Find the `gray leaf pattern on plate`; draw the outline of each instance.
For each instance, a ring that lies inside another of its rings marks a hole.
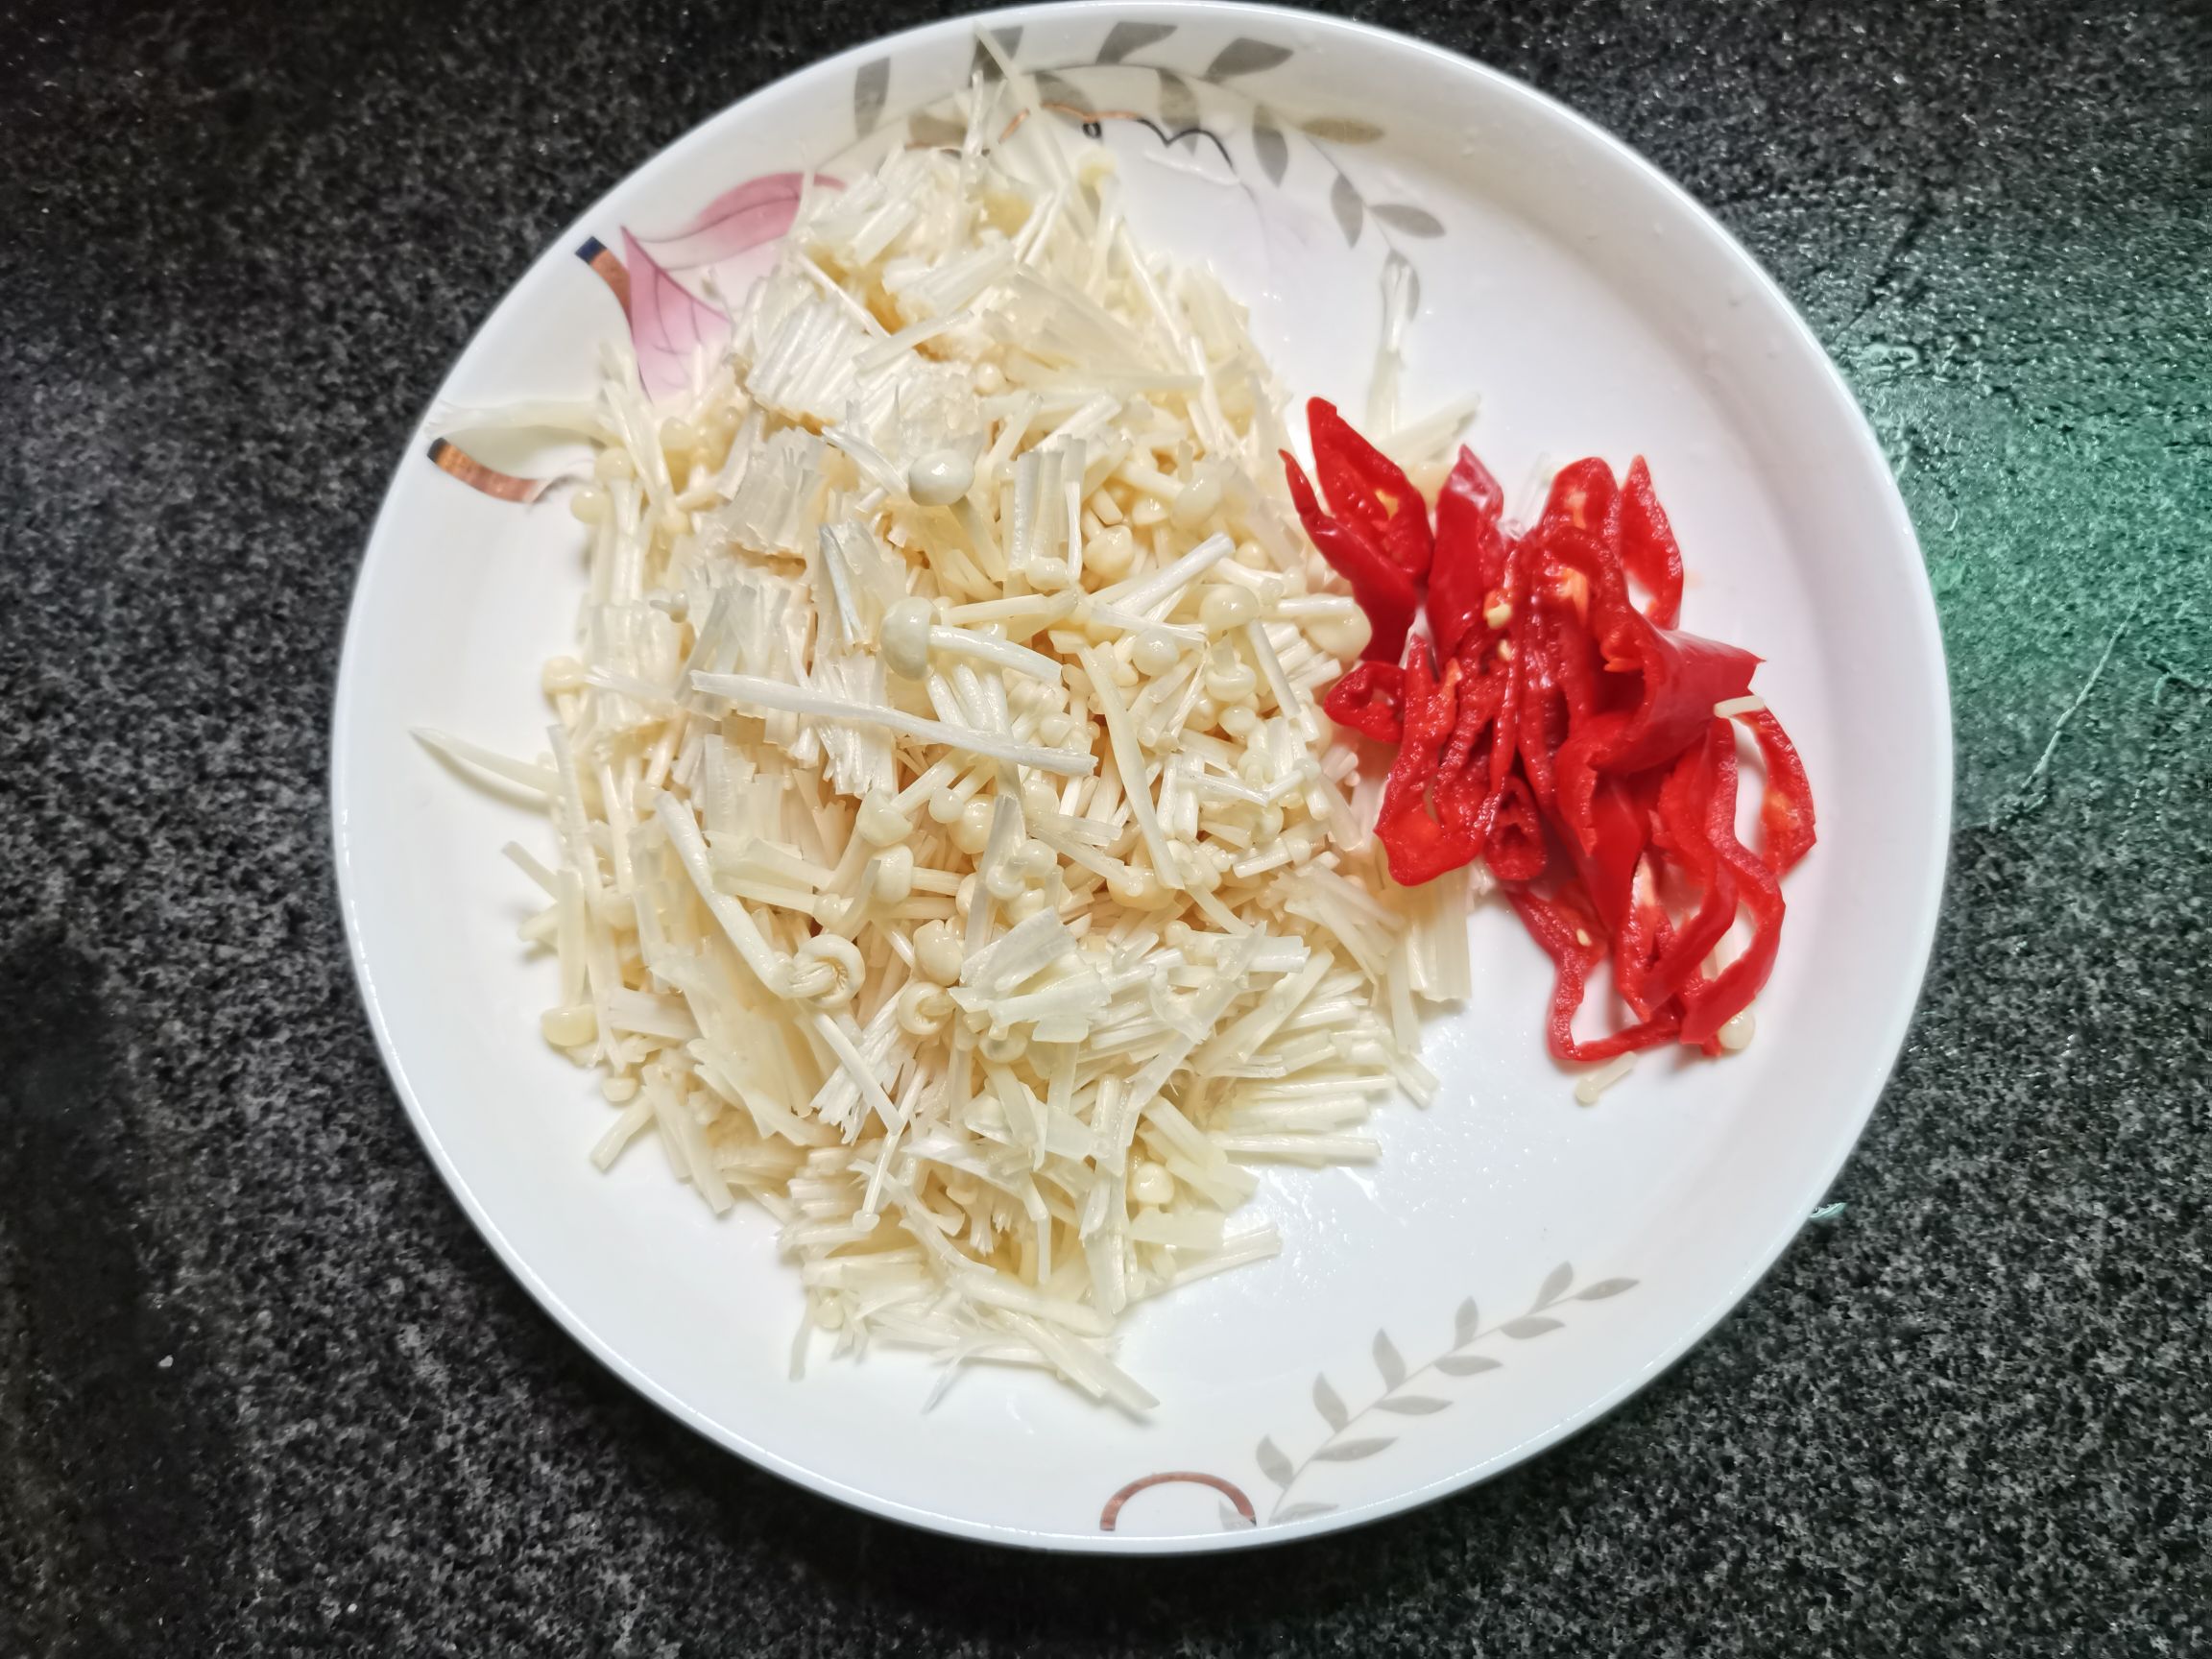
[[[1050,70],[1037,70],[1033,75],[1040,102],[1065,109],[1071,109],[1087,116],[1095,113],[1095,106],[1082,90],[1065,77]]]
[[[1125,21],[1115,23],[1098,52],[1096,60],[1102,64],[1118,64],[1134,53],[1166,39],[1175,33],[1174,25]]]
[[[1434,1361],[1436,1368],[1447,1375],[1467,1376],[1502,1368],[1502,1361],[1484,1356],[1475,1355],[1447,1354]]]
[[[1288,166],[1287,141],[1268,110],[1262,106],[1254,109],[1252,137],[1255,151],[1263,171],[1271,182],[1280,185],[1283,181]]]
[[[1369,1351],[1383,1383],[1381,1394],[1355,1409],[1323,1373],[1314,1378],[1311,1400],[1329,1432],[1295,1463],[1270,1436],[1261,1439],[1255,1456],[1262,1476],[1278,1489],[1278,1498],[1265,1519],[1273,1526],[1330,1512],[1335,1505],[1291,1495],[1316,1465],[1365,1461],[1396,1444],[1398,1435],[1374,1433],[1378,1416],[1409,1419],[1432,1417],[1450,1410],[1458,1400],[1445,1393],[1417,1391],[1409,1385],[1424,1378],[1470,1378],[1504,1368],[1502,1359],[1466,1350],[1496,1335],[1523,1341],[1565,1328],[1563,1320],[1533,1310],[1484,1329],[1477,1301],[1469,1296],[1454,1310],[1452,1345],[1419,1367],[1410,1367],[1387,1331],[1377,1330]],[[1555,1304],[1575,1287],[1573,1264],[1563,1262],[1547,1274],[1540,1286],[1535,1310]],[[1607,1300],[1636,1286],[1636,1280],[1617,1277],[1600,1280],[1581,1292],[1576,1300]]]
[[[1554,1303],[1570,1288],[1574,1282],[1574,1270],[1571,1263],[1562,1262],[1548,1274],[1540,1288],[1534,1304],[1534,1310],[1541,1310]]]
[[[1342,1430],[1348,1422],[1349,1412],[1341,1398],[1324,1376],[1316,1376],[1312,1395],[1316,1408],[1332,1430]]]
[[[1376,142],[1383,136],[1383,130],[1373,123],[1359,118],[1343,116],[1322,116],[1310,119],[1302,124],[1302,130],[1310,136],[1332,142],[1358,145]]]
[[[1431,213],[1415,205],[1399,203],[1375,204],[1371,209],[1377,218],[1407,234],[1423,238],[1433,238],[1443,235],[1444,225]]]
[[[880,117],[888,93],[890,63],[887,59],[878,59],[861,65],[855,76],[854,97],[855,135],[862,138],[875,129]]]
[[[1618,1295],[1635,1286],[1637,1281],[1625,1278],[1610,1278],[1599,1282],[1578,1292],[1574,1299],[1581,1301],[1594,1301],[1605,1299]]]
[[[1363,1459],[1379,1453],[1396,1443],[1394,1436],[1380,1436],[1354,1440],[1334,1441],[1324,1445],[1313,1454],[1315,1459],[1330,1461],[1350,1461]]]
[[[1162,122],[1173,134],[1197,127],[1200,121],[1200,113],[1196,94],[1186,80],[1172,71],[1163,68],[1155,70],[1160,85]]]
[[[1240,36],[1231,40],[1214,58],[1206,71],[1206,78],[1215,80],[1263,71],[1286,61],[1292,55],[1288,48]]]
[[[1451,1402],[1439,1398],[1412,1395],[1392,1395],[1377,1401],[1377,1408],[1400,1415],[1427,1415],[1445,1410]]]
[[[1386,1389],[1395,1389],[1405,1382],[1407,1374],[1406,1363],[1385,1332],[1378,1330],[1372,1349],[1374,1358]]]
[[[1364,202],[1347,176],[1339,171],[1332,187],[1331,205],[1348,247],[1358,242],[1364,219]]]
[[[1504,1334],[1510,1337],[1523,1340],[1534,1338],[1562,1328],[1562,1321],[1539,1315],[1527,1315],[1507,1322],[1503,1328]]]

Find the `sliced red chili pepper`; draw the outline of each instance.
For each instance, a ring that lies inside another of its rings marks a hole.
[[[1318,399],[1310,408],[1325,514],[1306,474],[1285,455],[1293,499],[1317,548],[1351,584],[1374,627],[1367,661],[1342,678],[1324,705],[1340,725],[1399,745],[1376,827],[1397,881],[1414,885],[1482,855],[1507,889],[1518,915],[1556,966],[1548,1041],[1558,1059],[1585,1065],[1676,1039],[1719,1053],[1719,1030],[1753,999],[1772,971],[1784,912],[1778,878],[1815,845],[1814,803],[1801,758],[1771,713],[1746,713],[1767,774],[1756,854],[1733,830],[1739,770],[1733,728],[1713,709],[1747,693],[1756,656],[1676,629],[1683,583],[1681,552],[1640,456],[1619,482],[1602,459],[1586,458],[1559,470],[1535,527],[1513,539],[1501,526],[1502,491],[1472,452],[1463,448],[1439,496],[1434,537],[1406,475]],[[1583,1043],[1572,1029],[1593,974],[1609,959],[1634,1025]],[[1743,913],[1753,925],[1749,948],[1709,978],[1702,969]],[[1547,895],[1530,886],[1550,864],[1548,830],[1558,834],[1571,854],[1572,875]],[[1431,635],[1445,661],[1441,678],[1425,640],[1394,667],[1421,603],[1424,572]],[[1510,613],[1494,628],[1487,618],[1502,600]]]
[[[1619,530],[1620,493],[1609,466],[1601,458],[1591,457],[1571,463],[1556,473],[1539,522],[1540,527],[1566,526],[1588,534],[1609,544],[1616,542]]]
[[[1778,954],[1786,905],[1775,877],[1756,855],[1739,844],[1723,854],[1742,878],[1742,901],[1752,921],[1753,934],[1743,954],[1729,963],[1694,1001],[1687,989],[1683,997],[1682,1042],[1701,1047],[1708,1055],[1720,1052],[1719,1029],[1752,1003],[1769,978]]]
[[[1622,558],[1626,571],[1651,595],[1647,613],[1657,627],[1673,628],[1678,620],[1684,577],[1684,566],[1678,543],[1656,495],[1644,456],[1633,458],[1621,492]]]
[[[1515,602],[1510,642],[1519,675],[1513,745],[1540,806],[1577,825],[1587,819],[1588,779],[1583,780],[1573,804],[1562,809],[1557,799],[1561,781],[1574,788],[1575,765],[1594,773],[1599,757],[1609,754],[1620,720],[1612,707],[1629,693],[1621,682],[1600,672],[1600,659],[1592,636],[1592,620],[1612,602],[1603,596],[1620,583],[1609,571],[1617,565],[1599,538],[1575,530],[1561,512],[1530,533],[1515,550],[1521,591]]]
[[[1324,699],[1323,709],[1334,722],[1381,742],[1396,743],[1403,735],[1404,671],[1397,663],[1367,661],[1356,664],[1337,681]]]
[[[1521,676],[1512,654],[1527,632],[1527,572],[1534,554],[1526,540],[1507,545],[1503,596],[1509,613],[1505,640],[1499,642],[1505,655],[1499,659],[1504,669],[1504,688],[1490,752],[1489,772],[1493,795],[1504,785],[1517,755],[1523,689]],[[1494,651],[1487,635],[1479,637],[1476,648]]]
[[[1440,773],[1454,776],[1474,769],[1487,775],[1487,755],[1482,752],[1500,709],[1509,666],[1493,657],[1486,659],[1465,655],[1456,660],[1460,673],[1455,727],[1439,762]],[[1475,790],[1478,800],[1489,792],[1486,781]]]
[[[1642,677],[1640,697],[1608,750],[1592,756],[1592,763],[1600,771],[1630,772],[1669,762],[1698,740],[1719,703],[1745,695],[1760,659],[1746,650],[1677,630],[1661,629],[1631,609],[1619,615],[1609,636],[1601,641],[1608,662],[1621,672],[1639,672]]]
[[[1534,597],[1535,614],[1532,627],[1541,631],[1540,648],[1560,695],[1570,731],[1578,730],[1604,710],[1621,692],[1620,682],[1604,674],[1594,638],[1581,613],[1587,597],[1578,600],[1575,588],[1583,582],[1578,572],[1569,571],[1573,584],[1549,580]]]
[[[1488,859],[1501,879],[1531,880],[1544,868],[1545,854],[1540,822],[1520,778],[1508,780],[1518,790],[1496,791],[1488,784],[1488,749],[1506,685],[1508,666],[1493,659],[1488,662],[1456,661],[1460,674],[1454,730],[1440,756],[1431,797],[1439,825]],[[1502,827],[1497,820],[1502,810],[1508,815]]]
[[[1555,801],[1554,757],[1568,734],[1567,710],[1559,691],[1547,645],[1546,632],[1533,617],[1509,642],[1521,695],[1515,745],[1521,766],[1537,805],[1549,812]]]
[[[1653,971],[1671,945],[1674,929],[1658,893],[1654,860],[1648,853],[1634,876],[1630,902],[1623,923],[1611,941],[1616,990],[1639,1021],[1649,1021],[1670,999],[1669,994],[1652,983]]]
[[[1431,812],[1431,796],[1443,750],[1455,726],[1461,667],[1455,661],[1447,664],[1441,681],[1434,674],[1425,645],[1416,644],[1404,672],[1402,745],[1385,784],[1376,828],[1386,853],[1392,878],[1402,885],[1416,885],[1472,861],[1480,853],[1480,839],[1469,826],[1444,823]]]
[[[1554,810],[1582,857],[1596,855],[1591,807],[1602,777],[1628,777],[1669,764],[1679,755],[1697,750],[1716,705],[1746,688],[1757,659],[1734,648],[1677,631],[1660,630],[1631,610],[1619,618],[1609,648],[1615,672],[1640,674],[1633,706],[1582,716],[1574,722],[1570,735],[1557,751]]]
[[[1524,779],[1515,775],[1483,805],[1482,855],[1496,878],[1503,882],[1528,882],[1542,876],[1549,860],[1541,819]]]
[[[1294,506],[1309,536],[1330,565],[1352,586],[1354,596],[1370,620],[1371,637],[1364,654],[1368,660],[1395,662],[1401,653],[1419,606],[1419,592],[1413,578],[1398,567],[1361,529],[1323,515],[1310,480],[1291,454],[1281,452]]]
[[[1617,936],[1629,917],[1636,871],[1649,843],[1652,803],[1658,792],[1659,778],[1656,772],[1629,780],[1600,779],[1590,802],[1586,832],[1568,836],[1570,850],[1591,904],[1608,938]]]
[[[1660,1045],[1673,1039],[1680,1023],[1672,1015],[1664,1013],[1599,1039],[1582,1043],[1574,1036],[1573,1023],[1587,992],[1589,975],[1604,959],[1607,950],[1592,929],[1593,919],[1573,902],[1572,889],[1551,901],[1516,887],[1507,894],[1524,926],[1555,964],[1555,982],[1548,1027],[1549,1047],[1555,1058],[1566,1064],[1590,1064]]]
[[[1809,781],[1801,757],[1774,714],[1763,709],[1743,717],[1759,743],[1767,777],[1761,810],[1762,856],[1777,878],[1787,873],[1813,848],[1816,839],[1814,805]]]
[[[1711,737],[1681,756],[1669,770],[1658,796],[1658,842],[1683,874],[1703,895],[1697,910],[1675,928],[1671,940],[1652,965],[1646,981],[1653,994],[1670,998],[1678,995],[1700,973],[1700,965],[1728,932],[1738,912],[1738,886],[1733,866],[1720,857],[1715,839],[1717,830],[1731,837],[1737,792],[1733,742],[1724,722],[1717,722],[1727,743],[1718,747]],[[1724,765],[1719,748],[1727,749]]]
[[[1483,622],[1484,614],[1503,582],[1507,548],[1499,522],[1503,494],[1497,482],[1471,450],[1463,446],[1437,498],[1433,557],[1429,575],[1427,615],[1439,651],[1452,656]]]
[[[1750,1004],[1768,978],[1777,955],[1786,907],[1776,876],[1760,857],[1738,842],[1731,826],[1716,826],[1715,850],[1739,879],[1741,903],[1750,914],[1754,931],[1744,950],[1709,982],[1683,991],[1682,1041],[1717,1053],[1719,1028]],[[1728,767],[1734,766],[1733,736],[1728,739]]]
[[[1412,582],[1419,583],[1429,575],[1433,545],[1426,502],[1402,469],[1352,428],[1332,404],[1316,397],[1308,402],[1309,428],[1321,488],[1334,516],[1360,528]]]
[[[1577,857],[1587,856],[1595,844],[1594,803],[1600,778],[1594,757],[1607,753],[1616,739],[1623,717],[1616,712],[1591,717],[1575,730],[1554,757],[1554,788],[1551,808],[1567,838],[1577,847]]]

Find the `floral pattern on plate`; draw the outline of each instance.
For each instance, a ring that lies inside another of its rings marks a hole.
[[[1223,1529],[1287,1524],[1331,1514],[1338,1507],[1333,1502],[1291,1496],[1319,1465],[1365,1460],[1395,1445],[1404,1431],[1384,1418],[1417,1419],[1448,1411],[1461,1397],[1420,1382],[1472,1377],[1504,1368],[1505,1360],[1471,1351],[1499,1335],[1515,1342],[1533,1340],[1564,1328],[1565,1321],[1552,1313],[1566,1302],[1605,1301],[1635,1287],[1637,1280],[1612,1276],[1575,1290],[1573,1264],[1561,1263],[1546,1277],[1529,1310],[1484,1327],[1477,1302],[1469,1296],[1455,1310],[1452,1344],[1417,1368],[1409,1365],[1385,1330],[1377,1330],[1369,1351],[1382,1384],[1381,1391],[1358,1407],[1352,1407],[1323,1372],[1314,1378],[1310,1400],[1328,1432],[1295,1461],[1268,1435],[1255,1448],[1255,1464],[1277,1495],[1262,1518],[1241,1489],[1218,1476],[1182,1471],[1151,1475],[1128,1483],[1109,1499],[1098,1521],[1101,1531],[1115,1531],[1125,1504],[1140,1492],[1156,1485],[1182,1482],[1212,1486],[1230,1500],[1219,1508]]]

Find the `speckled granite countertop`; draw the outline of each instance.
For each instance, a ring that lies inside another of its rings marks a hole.
[[[574,208],[700,117],[779,73],[936,9],[890,3],[686,7],[668,0],[0,7],[0,1652],[1214,1653],[2212,1652],[2212,1397],[2206,1198],[2212,1191],[2212,44],[2200,8],[1882,0],[1849,22],[1776,5],[1648,9],[1586,0],[1363,9],[1521,75],[1608,125],[1686,182],[1774,270],[1854,381],[1902,475],[1944,611],[1959,719],[1959,813],[1948,908],[1920,1018],[1882,1110],[1838,1188],[1846,1217],[1810,1233],[1711,1341],[1622,1411],[1529,1468],[1404,1520],[1309,1547],[1165,1566],[996,1556],[852,1516],[709,1449],[596,1368],[503,1272],[436,1178],[388,1090],[351,985],[332,898],[324,789],[326,709],[349,583],[394,452],[471,325]]]

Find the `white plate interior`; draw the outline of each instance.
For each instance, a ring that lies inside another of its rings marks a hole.
[[[1527,511],[1546,463],[1646,453],[1688,557],[1685,625],[1761,652],[1759,688],[1791,727],[1816,785],[1822,845],[1790,882],[1787,940],[1749,1051],[1719,1065],[1653,1057],[1590,1110],[1542,1051],[1549,967],[1503,907],[1475,917],[1476,1004],[1432,1027],[1425,1055],[1446,1083],[1436,1106],[1383,1115],[1382,1163],[1359,1171],[1270,1171],[1253,1208],[1280,1224],[1285,1254],[1139,1311],[1120,1353],[1163,1405],[1140,1423],[1030,1375],[979,1371],[922,1417],[934,1371],[895,1354],[787,1372],[800,1294],[757,1214],[715,1222],[645,1144],[602,1178],[584,1157],[612,1110],[536,1033],[552,976],[514,938],[531,897],[495,850],[545,834],[539,817],[461,783],[406,735],[428,723],[524,755],[543,747],[537,667],[571,637],[583,534],[557,502],[527,509],[465,489],[409,445],[373,537],[350,620],[337,701],[333,786],[342,895],[364,994],[398,1090],[442,1172],[516,1273],[594,1353],[705,1434],[819,1490],[891,1516],[977,1537],[1074,1549],[1227,1547],[1370,1519],[1497,1471],[1588,1421],[1671,1361],[1738,1298],[1793,1234],[1857,1138],[1904,1033],[1933,929],[1949,817],[1949,713],[1932,604],[1908,519],[1855,404],[1771,281],[1686,196],[1611,139],[1517,83],[1411,41],[1355,25],[1255,7],[1131,4],[1007,11],[1022,67],[1054,67],[1103,109],[1190,86],[1222,149],[1109,119],[1139,228],[1178,258],[1214,260],[1290,389],[1362,409],[1380,325],[1383,230],[1421,277],[1404,402],[1414,413],[1473,390],[1483,401],[1469,438]],[[967,78],[974,36],[964,20],[861,48],[762,91],[685,137],[592,207],[521,279],[452,370],[442,404],[590,394],[598,342],[623,337],[622,316],[575,246],[675,225],[748,176],[867,158]],[[1444,1403],[1414,1414],[1373,1407],[1390,1388],[1379,1330],[1412,1372],[1454,1348],[1465,1297],[1482,1333],[1444,1370],[1416,1374],[1391,1396]],[[1575,1279],[1533,1324],[1503,1327],[1529,1310],[1563,1262]],[[1320,1374],[1358,1421],[1335,1432],[1314,1399]],[[1140,1488],[1101,1530],[1113,1496],[1163,1471],[1208,1477]],[[1279,182],[1255,132],[1286,133]],[[1362,206],[1348,242],[1338,172]],[[1109,38],[1140,44],[1093,69]],[[879,78],[874,130],[855,137]]]

